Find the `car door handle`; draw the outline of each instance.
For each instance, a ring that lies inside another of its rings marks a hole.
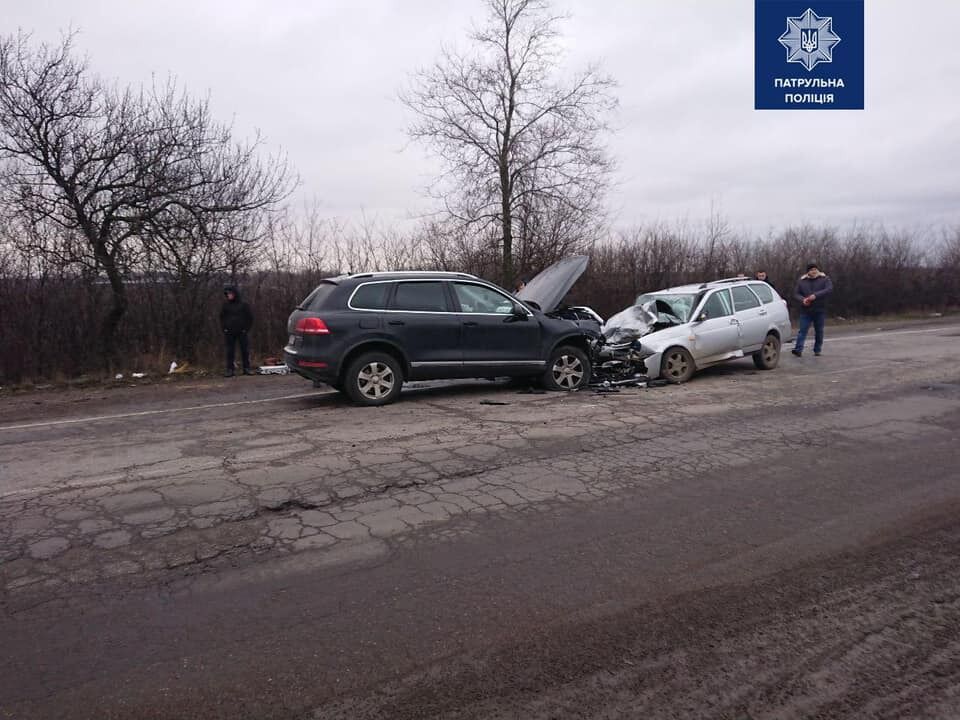
[[[739,325],[740,323],[740,321],[734,318],[730,320],[730,324],[733,325]]]
[[[475,321],[464,321],[463,324],[466,327],[476,327],[480,324],[479,323]]]
[[[390,320],[389,322],[388,320],[388,325],[397,326],[401,326],[405,325],[405,322],[401,320]]]
[[[761,310],[758,314],[761,316],[765,316],[768,314],[766,310]]]

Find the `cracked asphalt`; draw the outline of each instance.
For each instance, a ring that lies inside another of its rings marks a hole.
[[[0,396],[0,718],[287,718],[960,717],[960,380],[960,325],[943,322],[830,334],[823,358],[783,356],[779,370],[763,374],[745,360],[703,372],[685,386],[554,395],[490,381],[415,385],[394,406],[360,409],[297,378],[277,376]]]

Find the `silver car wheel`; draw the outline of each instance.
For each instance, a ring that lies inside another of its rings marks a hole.
[[[395,383],[394,374],[390,367],[383,363],[377,362],[371,362],[363,367],[358,374],[357,382],[361,395],[371,399],[378,400],[386,396],[393,390]]]
[[[576,356],[570,355],[561,355],[555,362],[552,368],[552,372],[554,380],[557,386],[567,390],[572,390],[578,388],[584,375],[584,370],[582,362]]]
[[[779,349],[778,344],[775,338],[768,337],[762,349],[763,358],[766,363],[770,365],[774,364],[778,358],[779,354]]]
[[[666,374],[672,378],[681,378],[686,376],[689,370],[689,364],[685,353],[678,351],[673,351],[667,356],[666,365]]]

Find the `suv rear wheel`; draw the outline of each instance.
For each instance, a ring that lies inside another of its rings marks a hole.
[[[403,379],[401,366],[397,359],[385,353],[371,352],[361,355],[350,364],[343,378],[344,391],[356,403],[369,406],[383,405],[394,401],[399,396]]]
[[[590,380],[591,374],[591,368],[589,360],[586,354],[578,348],[570,346],[563,346],[554,350],[547,364],[547,369],[543,377],[543,384],[547,389],[557,391],[573,391],[586,387]]]

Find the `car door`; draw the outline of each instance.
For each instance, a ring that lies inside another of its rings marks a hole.
[[[729,289],[716,290],[707,297],[699,312],[698,318],[692,325],[695,338],[693,345],[694,360],[700,365],[707,364],[728,358],[741,349],[740,321],[735,317]]]
[[[385,329],[407,355],[414,378],[434,378],[453,377],[458,376],[462,362],[460,343],[460,321],[450,304],[444,281],[435,280],[411,280],[397,281],[385,314]]]
[[[742,349],[746,353],[760,349],[765,339],[768,327],[767,312],[757,295],[744,285],[740,285],[730,288],[734,305],[735,318],[740,321]]]
[[[508,295],[486,285],[465,281],[450,282],[461,325],[461,348],[465,374],[472,372],[487,374],[498,371],[508,374],[519,369],[528,369],[532,366],[542,366],[544,360],[541,356],[541,327],[535,316]]]

